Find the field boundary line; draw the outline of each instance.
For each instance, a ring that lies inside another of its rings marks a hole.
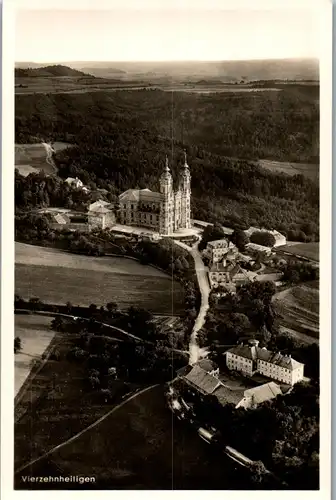
[[[160,384],[155,384],[141,390],[134,393],[134,394],[124,401],[123,401],[104,415],[84,429],[67,440],[61,443],[47,452],[26,464],[25,464],[15,471],[14,474],[18,474],[28,467],[33,465],[43,459],[50,455],[56,451],[62,448],[66,445],[72,442],[88,431],[95,427],[104,420],[127,403],[135,398],[140,395],[158,386]]]

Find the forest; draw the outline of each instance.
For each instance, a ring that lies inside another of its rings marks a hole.
[[[223,222],[231,218],[243,224],[276,229],[283,232],[289,231],[300,241],[314,241],[319,239],[318,215],[319,191],[317,184],[301,175],[289,176],[285,174],[269,172],[258,167],[249,160],[264,159],[291,161],[318,162],[318,143],[319,111],[316,96],[287,89],[281,91],[239,94],[202,94],[172,93],[155,90],[100,92],[77,94],[16,95],[16,143],[29,143],[48,141],[64,141],[74,146],[57,153],[55,157],[60,177],[77,176],[85,183],[107,189],[114,195],[132,187],[158,189],[158,178],[164,164],[165,154],[169,155],[173,175],[175,179],[183,158],[183,149],[187,150],[192,177],[192,212],[195,219]]]

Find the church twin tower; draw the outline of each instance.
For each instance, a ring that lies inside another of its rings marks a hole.
[[[118,221],[122,224],[130,226],[146,227],[163,235],[170,235],[179,230],[188,229],[191,227],[190,218],[190,201],[191,193],[190,184],[191,178],[185,152],[184,159],[184,164],[181,170],[179,178],[178,189],[174,191],[173,184],[173,180],[168,163],[168,157],[166,160],[165,168],[159,179],[160,188],[159,192],[154,192],[147,188],[143,189],[129,189],[119,196],[119,201],[120,209],[118,215]]]
[[[190,189],[191,177],[187,162],[186,153],[184,153],[184,164],[180,174],[178,189],[174,192],[173,185],[173,180],[168,163],[168,159],[166,156],[166,163],[164,171],[160,177],[160,192],[162,196],[160,207],[159,233],[169,235],[180,229],[188,229],[191,227],[190,218],[190,207],[191,187]]]

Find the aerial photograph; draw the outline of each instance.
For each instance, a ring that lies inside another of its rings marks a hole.
[[[314,10],[300,8],[208,10],[173,8],[91,10],[31,9],[17,9],[15,19],[15,64],[12,68],[15,85],[15,210],[14,383],[14,490],[80,490],[152,490],[320,490],[320,440],[319,253],[320,79],[319,28]]]

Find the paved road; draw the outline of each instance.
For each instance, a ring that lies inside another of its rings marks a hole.
[[[197,333],[204,325],[207,312],[209,308],[209,297],[210,289],[207,271],[204,265],[201,254],[198,249],[199,240],[191,247],[177,240],[174,242],[179,246],[187,250],[193,257],[195,264],[195,268],[201,295],[201,304],[199,312],[194,325],[190,340],[189,347],[190,358],[189,361],[190,364],[197,362],[199,358],[206,356],[207,352],[204,348],[200,348],[197,343]]]

